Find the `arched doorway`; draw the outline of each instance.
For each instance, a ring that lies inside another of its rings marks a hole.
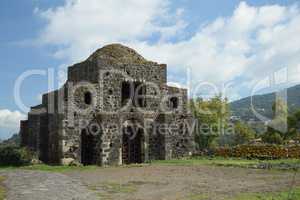
[[[84,129],[81,132],[81,163],[84,165],[91,165],[96,164],[96,155],[95,151],[96,145],[96,140],[94,136],[88,132],[86,131],[88,130]]]
[[[142,128],[139,128],[135,126],[127,126],[123,128],[122,144],[123,142],[122,149],[122,162],[123,164],[142,163],[144,158],[143,154],[144,150],[143,145],[144,147],[144,133]]]

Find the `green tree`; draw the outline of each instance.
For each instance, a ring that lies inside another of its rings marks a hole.
[[[262,135],[262,139],[265,143],[278,144],[282,144],[285,138],[286,138],[286,134],[288,130],[288,114],[287,103],[281,99],[277,99],[272,106],[273,115],[273,119],[268,125],[267,132]]]
[[[242,122],[237,122],[235,125],[235,131],[233,139],[234,140],[234,144],[236,145],[240,144],[244,144],[255,138],[255,133],[253,129],[251,128],[246,124]]]
[[[297,111],[289,116],[287,122],[288,120],[288,129],[284,136],[284,139],[287,140],[295,140],[300,141],[300,132],[299,134],[300,126],[300,110]]]
[[[282,144],[284,140],[283,139],[279,133],[274,131],[270,131],[272,132],[266,132],[266,133],[262,135],[262,138],[263,142],[271,144]]]
[[[208,100],[204,100],[200,98],[190,101],[190,107],[194,117],[198,120],[198,127],[196,131],[196,136],[195,140],[197,144],[199,149],[205,149],[210,148],[216,145],[215,141],[219,136],[224,134],[228,124],[229,120],[229,107],[227,98],[222,98],[222,95],[218,95]]]
[[[270,131],[273,131],[278,132],[283,138],[283,134],[287,132],[287,128],[288,109],[286,101],[283,100],[279,98],[274,102],[272,106],[273,116],[273,120],[269,123]]]

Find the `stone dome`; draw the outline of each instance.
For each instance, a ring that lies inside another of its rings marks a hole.
[[[149,61],[135,51],[135,50],[125,46],[121,44],[111,44],[103,47],[95,51],[87,60],[92,61],[98,60],[102,60],[107,62],[116,64],[120,63],[129,64],[140,64],[155,63],[150,61]]]

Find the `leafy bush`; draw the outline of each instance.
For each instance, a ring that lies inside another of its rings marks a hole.
[[[33,156],[33,154],[28,150],[24,148],[20,148],[16,146],[2,146],[4,147],[0,147],[0,166],[19,166],[29,164]]]
[[[283,144],[283,140],[280,134],[276,132],[266,132],[263,136],[262,134],[262,138],[263,142],[271,144]]]
[[[234,140],[235,145],[243,144],[247,143],[251,140],[255,138],[255,134],[254,130],[250,128],[247,124],[241,122],[237,122],[235,125],[235,129]]]

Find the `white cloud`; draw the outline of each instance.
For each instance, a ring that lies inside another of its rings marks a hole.
[[[193,82],[208,81],[219,84],[239,79],[234,83],[238,83],[232,91],[239,91],[244,87],[249,88],[258,81],[283,68],[288,68],[289,81],[298,81],[299,74],[289,73],[299,66],[300,62],[300,10],[298,6],[294,5],[287,6],[269,5],[258,7],[251,6],[244,2],[238,4],[230,17],[220,17],[204,26],[199,23],[199,30],[189,38],[181,37],[188,23],[182,19],[185,11],[179,8],[175,13],[171,8],[171,3],[167,0],[132,0],[128,1],[118,0],[103,0],[100,5],[98,0],[88,0],[84,1],[66,0],[66,5],[44,11],[36,11],[46,20],[47,24],[41,34],[40,41],[47,44],[57,45],[59,51],[55,51],[55,56],[68,59],[68,62],[76,62],[85,58],[93,51],[103,45],[113,42],[122,42],[135,48],[147,58],[156,61],[167,63],[170,71],[176,74],[183,74],[188,66],[191,70]],[[156,41],[148,42],[153,35],[160,35]],[[174,43],[170,38],[177,38]]]
[[[119,0],[102,0],[101,3],[97,0],[65,0],[65,5],[44,11],[36,11],[41,17],[47,21],[47,25],[43,31],[40,39],[43,43],[60,45],[65,46],[54,54],[58,57],[68,57],[72,61],[85,58],[91,51],[107,43],[120,41],[125,42],[142,40],[149,37],[155,33],[161,34],[163,38],[167,39],[171,37],[186,25],[180,19],[173,23],[171,19],[176,19],[182,14],[182,9],[173,15],[168,12],[169,0],[131,0],[127,1]]]
[[[1,133],[0,137],[1,139],[6,138],[10,136],[15,133],[18,133],[20,124],[20,120],[22,120],[26,119],[26,116],[22,113],[18,111],[11,111],[7,109],[0,109],[0,133]]]

